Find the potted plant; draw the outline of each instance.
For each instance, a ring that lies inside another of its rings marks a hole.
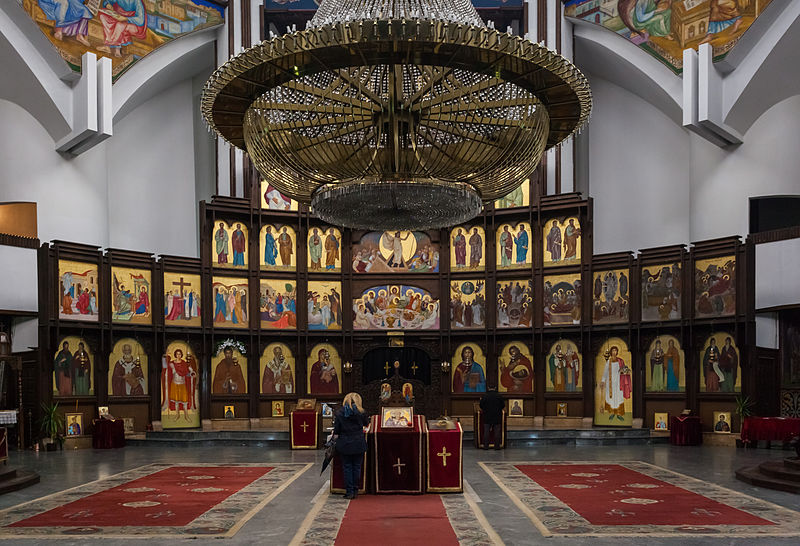
[[[42,403],[41,406],[43,412],[41,422],[42,443],[47,451],[54,451],[56,447],[63,448],[63,443],[64,439],[62,433],[64,426],[64,417],[58,410],[58,402],[54,403]]]
[[[734,413],[739,417],[740,431],[743,425],[744,419],[752,415],[752,409],[755,404],[755,402],[748,396],[740,394],[735,398],[735,406]],[[741,447],[744,445],[741,439],[736,439],[737,447]]]

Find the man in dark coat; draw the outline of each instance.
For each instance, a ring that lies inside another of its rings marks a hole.
[[[504,400],[498,393],[496,387],[489,387],[488,391],[481,399],[479,404],[482,411],[483,423],[483,449],[488,450],[490,442],[490,434],[493,434],[495,449],[501,449],[502,421],[502,414],[505,404]]]

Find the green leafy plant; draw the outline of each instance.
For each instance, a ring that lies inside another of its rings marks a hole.
[[[59,443],[63,440],[62,431],[64,427],[64,417],[58,410],[58,402],[49,404],[45,403],[41,404],[42,411],[41,426],[41,432],[44,437],[48,437],[54,442]]]
[[[743,419],[752,415],[752,411],[755,403],[749,396],[738,395],[735,400],[736,407],[735,408],[735,413],[742,419]]]

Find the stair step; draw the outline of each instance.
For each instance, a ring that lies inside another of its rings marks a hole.
[[[0,494],[16,491],[35,484],[39,483],[40,477],[38,473],[25,470],[15,470],[15,476],[11,479],[0,481]]]
[[[798,494],[800,494],[800,483],[791,481],[784,480],[765,475],[760,472],[759,466],[742,467],[735,471],[736,478],[746,483],[756,486]]]
[[[800,470],[800,457],[790,457],[785,459],[784,460],[784,465],[789,468],[797,470]]]
[[[18,468],[4,465],[0,465],[0,483],[4,481],[14,479],[17,475],[17,469]]]
[[[783,461],[768,461],[760,464],[759,469],[762,474],[782,480],[800,483],[800,469],[795,469],[790,466],[786,466]]]

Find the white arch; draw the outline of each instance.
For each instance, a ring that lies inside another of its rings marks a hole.
[[[573,33],[575,40],[575,60],[580,68],[590,74],[594,74],[616,84],[637,95],[657,108],[680,126],[682,122],[682,80],[661,62],[623,37],[598,25],[584,21],[574,20]]]

